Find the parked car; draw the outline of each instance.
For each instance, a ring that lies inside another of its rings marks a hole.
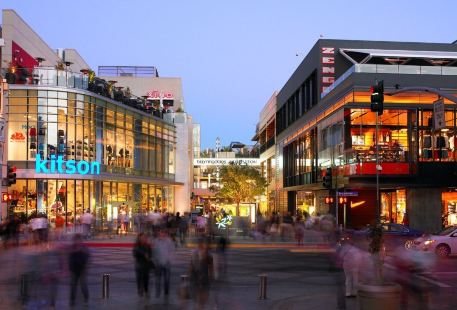
[[[441,257],[446,257],[452,254],[457,254],[457,225],[455,226],[450,226],[446,228],[439,233],[435,235],[425,235],[419,238],[417,238],[411,242],[407,242],[405,245],[406,248],[417,250],[432,252]]]
[[[400,224],[394,223],[386,223],[382,225],[383,233],[384,245],[387,251],[394,250],[396,247],[405,245],[407,241],[418,237],[423,235],[422,231]],[[368,241],[371,231],[371,227],[367,227],[360,230],[352,230],[347,231],[350,237],[351,237],[363,248],[368,249]]]

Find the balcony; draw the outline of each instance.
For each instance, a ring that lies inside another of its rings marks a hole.
[[[271,147],[275,145],[275,137],[271,137],[273,138],[270,138],[267,142],[260,146],[260,154],[261,154],[266,151]]]
[[[163,114],[172,111],[159,106],[157,101],[148,100],[146,96],[138,97],[130,93],[130,90],[115,86],[116,81],[109,81],[96,77],[93,71],[87,70],[83,70],[79,73],[63,69],[58,69],[54,67],[44,67],[41,66],[32,68],[10,68],[7,70],[3,69],[2,74],[6,79],[8,84],[30,85],[46,87],[61,87],[86,90],[107,98],[117,101],[125,105],[163,119]]]

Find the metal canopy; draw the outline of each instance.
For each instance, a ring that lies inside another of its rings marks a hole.
[[[431,51],[424,51],[402,50],[395,50],[373,49],[360,49],[340,48],[340,52],[350,61],[355,64],[362,64],[367,62],[373,57],[398,58],[411,58],[432,59],[436,59],[443,60],[441,59],[457,60],[457,52]],[[358,61],[352,57],[351,58],[351,53],[357,53],[357,55],[364,55],[363,59]]]

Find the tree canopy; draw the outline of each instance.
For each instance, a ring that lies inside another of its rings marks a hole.
[[[237,217],[239,214],[239,206],[241,202],[252,202],[255,198],[255,196],[261,195],[264,193],[268,183],[264,177],[260,173],[257,169],[251,166],[240,164],[230,164],[230,165],[222,167],[220,171],[220,187],[213,187],[211,190],[215,192],[220,198],[225,198],[230,200],[237,204],[237,211],[236,209]]]

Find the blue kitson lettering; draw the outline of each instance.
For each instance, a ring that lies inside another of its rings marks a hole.
[[[78,161],[72,160],[64,161],[63,156],[59,156],[51,155],[51,158],[48,160],[42,160],[40,155],[38,153],[36,156],[36,173],[57,173],[74,174],[76,173],[85,175],[86,174],[91,174],[100,175],[100,162],[89,162],[82,160]],[[49,163],[49,168],[47,167]],[[65,169],[63,168],[65,164]]]

